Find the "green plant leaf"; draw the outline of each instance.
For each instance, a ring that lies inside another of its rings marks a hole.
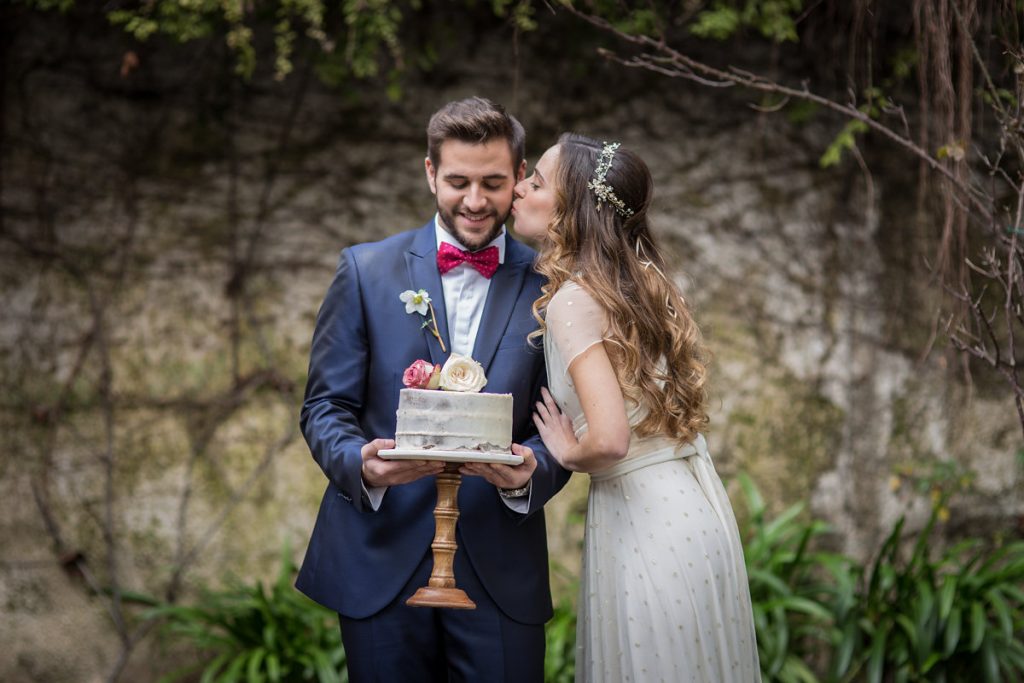
[[[223,666],[229,661],[233,653],[231,652],[224,652],[212,660],[204,669],[199,683],[211,683],[217,679],[218,674]]]
[[[985,683],[1004,683],[1000,675],[999,666],[992,640],[992,638],[986,638],[981,648],[981,661],[984,678]]]
[[[1014,633],[1013,619],[1010,607],[1001,595],[999,589],[993,588],[986,592],[985,596],[989,603],[992,607],[998,619],[1004,636],[1007,640],[1012,640]]]
[[[868,663],[866,675],[868,680],[872,683],[881,683],[884,667],[884,661],[885,651],[888,635],[888,627],[877,630],[872,640],[868,658]]]
[[[278,656],[273,652],[269,652],[266,658],[266,667],[269,680],[275,683],[281,681],[281,670]]]
[[[261,667],[267,652],[261,649],[257,649],[249,654],[246,672],[246,683],[263,683],[264,679],[263,671]]]
[[[958,580],[956,576],[948,575],[944,579],[939,598],[939,619],[945,621],[949,616],[957,590],[958,584]]]
[[[974,602],[971,606],[970,641],[968,650],[971,652],[977,652],[983,641],[985,636],[987,624],[984,608],[982,604],[978,602]]]
[[[819,160],[819,165],[824,169],[838,164],[844,152],[853,149],[856,143],[856,135],[868,132],[868,126],[860,120],[853,119],[848,121],[827,148]]]
[[[858,644],[860,633],[855,622],[849,621],[842,630],[840,639],[837,645],[832,670],[833,677],[840,679],[845,677],[850,668],[854,651]]]
[[[944,635],[943,654],[948,657],[955,651],[960,641],[962,618],[962,612],[960,607],[956,606],[951,608],[946,625]]]
[[[250,653],[247,651],[243,651],[235,656],[226,670],[219,676],[217,680],[222,683],[234,683],[242,680],[242,672],[245,666],[248,657]]]

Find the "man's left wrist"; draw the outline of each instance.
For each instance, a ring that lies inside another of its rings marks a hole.
[[[498,487],[498,492],[501,497],[508,499],[520,498],[526,496],[530,491],[530,483],[529,481],[521,487],[513,488],[506,488]]]

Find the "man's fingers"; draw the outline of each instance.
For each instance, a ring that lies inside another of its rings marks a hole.
[[[536,458],[531,448],[514,442],[511,446],[512,454],[518,455],[524,458],[524,464],[530,460]]]
[[[408,483],[424,477],[440,473],[444,468],[444,462],[422,460],[386,460],[379,457],[376,453],[378,442],[384,442],[385,447],[389,442],[393,444],[392,440],[378,439],[369,443],[363,449],[363,463],[364,481],[373,486],[389,486]]]
[[[391,449],[395,447],[395,441],[392,439],[377,438],[369,442],[362,447],[361,452],[364,461],[368,458],[377,457],[378,452],[381,450]]]

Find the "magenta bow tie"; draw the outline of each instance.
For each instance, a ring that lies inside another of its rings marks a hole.
[[[441,242],[437,254],[437,263],[439,271],[442,275],[464,262],[475,268],[480,274],[489,279],[493,276],[499,264],[497,246],[491,246],[479,251],[473,252],[464,251],[446,242]]]

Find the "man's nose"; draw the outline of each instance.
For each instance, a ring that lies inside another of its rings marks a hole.
[[[479,187],[471,186],[471,187],[465,196],[463,202],[467,209],[474,212],[485,208],[487,201],[486,197]]]

